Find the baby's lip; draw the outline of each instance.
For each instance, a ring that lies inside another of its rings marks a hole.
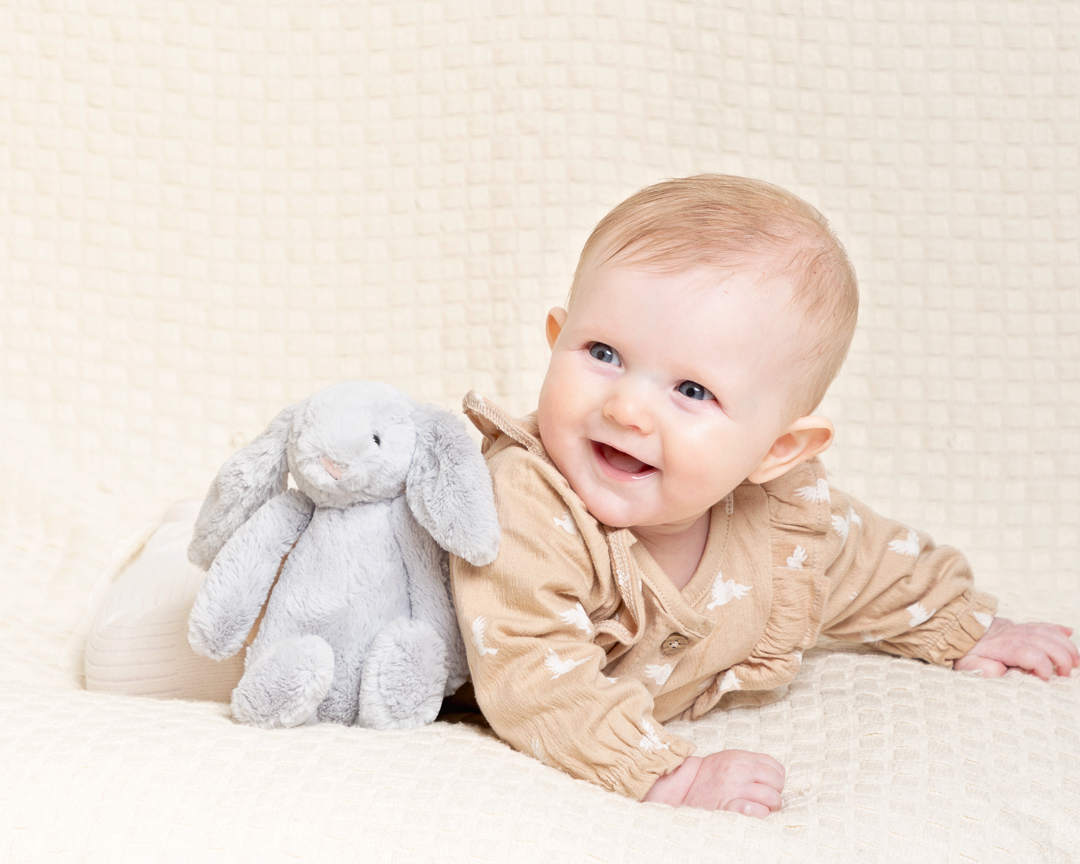
[[[607,474],[618,479],[639,479],[649,476],[658,470],[654,467],[628,453],[603,442],[591,441],[592,448],[599,464]]]

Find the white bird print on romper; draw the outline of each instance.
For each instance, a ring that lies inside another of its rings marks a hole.
[[[736,690],[740,688],[741,684],[733,669],[729,669],[720,681],[718,691]]]
[[[478,616],[473,622],[471,627],[472,633],[472,640],[474,645],[481,656],[488,655],[493,655],[497,653],[499,649],[486,647],[484,643],[486,623],[486,618],[483,616]]]
[[[705,607],[709,610],[724,605],[734,599],[741,599],[751,590],[752,586],[738,583],[733,579],[724,581],[722,575],[719,573],[711,588],[711,602]]]
[[[650,664],[645,666],[645,675],[655,681],[658,685],[663,686],[671,675],[674,667],[670,664]]]
[[[801,487],[795,490],[795,494],[804,501],[811,502],[830,502],[830,491],[828,483],[825,478],[819,478],[814,485]]]
[[[993,616],[987,613],[975,612],[974,616],[978,623],[987,628],[989,628],[993,621]]]
[[[660,739],[659,733],[648,719],[644,719],[642,723],[645,732],[644,736],[639,743],[639,748],[646,752],[662,749],[668,749],[668,745]]]
[[[561,517],[553,517],[553,521],[555,525],[562,528],[567,533],[573,535],[579,534],[575,523],[569,512],[565,512]]]
[[[590,620],[582,605],[578,601],[573,608],[560,613],[561,618],[565,624],[575,626],[580,630],[587,635],[591,635],[593,628]]]
[[[927,611],[919,602],[907,607],[907,611],[912,615],[908,626],[914,627],[919,625],[930,619],[937,610],[935,609]]]
[[[843,546],[848,536],[851,524],[862,525],[861,517],[852,509],[849,509],[846,518],[838,515],[833,515],[831,518],[833,528],[839,535],[841,539],[841,545]]]
[[[919,550],[919,542],[917,533],[913,530],[909,529],[906,539],[894,539],[888,543],[888,550],[900,554],[912,557],[917,557]]]
[[[792,555],[787,558],[787,567],[790,569],[799,570],[803,569],[803,564],[808,558],[808,554],[804,548],[800,546],[796,546]]]
[[[586,662],[587,658],[578,660],[562,660],[553,649],[549,648],[544,663],[548,670],[552,672],[551,679],[555,680],[580,665]]]

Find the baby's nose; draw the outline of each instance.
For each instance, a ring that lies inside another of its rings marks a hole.
[[[629,384],[618,386],[607,401],[604,412],[607,417],[617,424],[635,429],[646,434],[652,431],[653,425],[652,416],[648,399],[640,387]]]
[[[320,461],[323,468],[336,480],[340,480],[343,474],[343,467],[327,458],[329,457],[323,456]]]

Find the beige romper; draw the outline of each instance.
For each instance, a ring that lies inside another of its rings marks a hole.
[[[821,634],[946,666],[966,653],[987,629],[997,606],[994,597],[973,590],[971,570],[961,553],[878,514],[828,485],[821,463],[816,458],[763,485],[745,482],[712,508],[708,542],[696,572],[683,590],[678,591],[630,531],[598,524],[546,455],[533,416],[518,421],[472,392],[465,399],[464,410],[485,436],[483,448],[492,474],[503,539],[497,561],[480,568],[452,558],[452,581],[478,703],[495,732],[512,746],[566,772],[639,800],[659,777],[682,763],[695,746],[663,729],[664,721],[701,718],[729,691],[771,689],[789,682],[799,669],[802,654]]]

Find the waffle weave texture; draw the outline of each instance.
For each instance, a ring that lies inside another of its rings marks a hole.
[[[995,682],[859,651],[812,650],[797,680],[771,704],[742,706],[672,729],[708,750],[734,746],[771,753],[789,769],[784,810],[766,820],[633,803],[566,777],[469,726],[438,724],[410,733],[384,733],[324,726],[269,733],[235,725],[222,706],[85,693],[78,677],[80,620],[115,549],[175,499],[202,497],[218,465],[288,404],[340,379],[378,378],[450,409],[472,388],[519,415],[533,409],[545,366],[544,313],[564,300],[579,250],[596,220],[632,191],[663,178],[713,170],[756,176],[793,189],[829,216],[859,271],[863,310],[848,364],[822,407],[840,433],[824,462],[837,487],[965,552],[1006,616],[1080,624],[1080,6],[1072,0],[585,0],[359,0],[343,2],[21,0],[0,4],[0,473],[0,859],[7,861],[777,861],[1080,861],[1080,675],[1046,684],[1015,673]]]

